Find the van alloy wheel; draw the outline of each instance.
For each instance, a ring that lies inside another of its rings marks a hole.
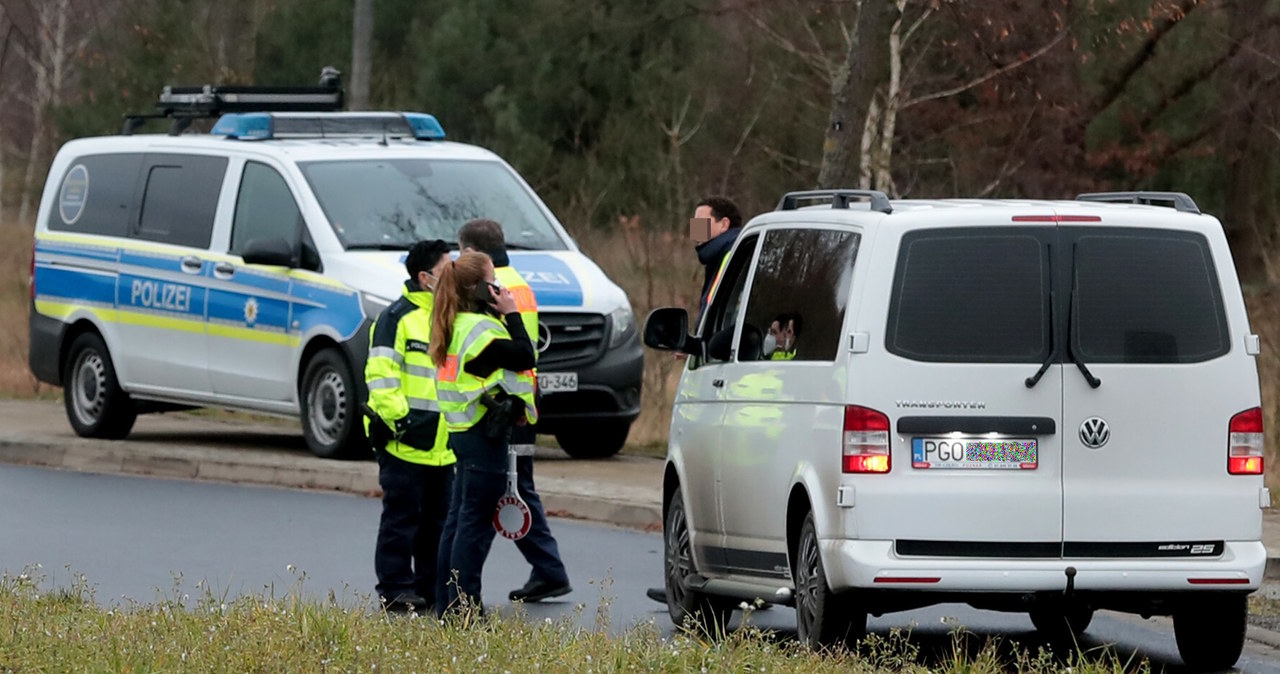
[[[794,575],[798,635],[801,642],[815,650],[841,646],[852,648],[865,635],[867,612],[858,610],[855,596],[848,594],[839,595],[829,587],[819,549],[814,517],[811,512],[806,515],[795,554]]]
[[[688,587],[687,582],[696,572],[692,554],[687,517],[683,507],[682,497],[677,489],[668,506],[664,529],[664,573],[668,610],[673,623],[678,627],[688,624],[703,634],[713,636],[723,635],[734,610],[732,602],[723,598],[713,597]]]

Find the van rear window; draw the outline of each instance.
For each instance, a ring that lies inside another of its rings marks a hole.
[[[1078,355],[1087,363],[1179,363],[1200,362],[1227,354],[1230,342],[1217,275],[1206,239],[1199,234],[1166,230],[1148,230],[1131,232],[1084,234],[1075,239],[1075,326],[1073,334]]]
[[[75,160],[64,176],[49,216],[48,226],[50,230],[110,236],[125,236],[128,232],[134,192],[143,158],[141,152],[84,156]]]
[[[934,362],[1040,362],[1050,355],[1050,340],[1048,248],[1041,232],[1004,228],[960,228],[909,232],[902,239],[889,312],[886,348],[892,353],[915,360]]]

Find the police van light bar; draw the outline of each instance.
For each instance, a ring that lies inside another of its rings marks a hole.
[[[446,136],[444,129],[433,115],[418,113],[326,113],[322,114],[257,112],[244,114],[235,113],[223,115],[209,133],[239,140],[262,140],[292,138],[412,138],[416,140],[443,140]]]

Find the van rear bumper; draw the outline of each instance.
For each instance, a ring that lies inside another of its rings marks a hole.
[[[896,555],[892,541],[853,541],[837,539],[820,541],[824,567],[833,590],[866,589],[922,592],[1021,592],[1064,591],[1067,586],[1067,568],[1075,568],[1073,589],[1082,592],[1127,592],[1254,591],[1260,586],[1266,568],[1267,552],[1261,541],[1226,541],[1222,555],[1211,559],[1081,559],[909,558]]]
[[[29,367],[38,381],[55,386],[61,386],[60,362],[62,342],[67,326],[64,322],[38,313],[35,309],[34,302],[31,302],[29,325]]]

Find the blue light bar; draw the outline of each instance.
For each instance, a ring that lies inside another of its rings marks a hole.
[[[213,135],[221,135],[233,139],[256,140],[264,140],[273,138],[273,121],[270,114],[262,113],[250,113],[238,114],[224,114],[209,132]]]
[[[446,136],[443,127],[433,115],[421,113],[402,113],[404,118],[412,128],[415,139],[420,140],[443,140]]]

